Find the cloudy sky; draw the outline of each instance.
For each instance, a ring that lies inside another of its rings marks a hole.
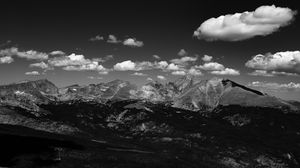
[[[200,4],[190,1],[184,1],[184,3],[132,2],[125,2],[112,1],[108,3],[97,4],[89,2],[71,3],[65,3],[52,1],[46,2],[30,2],[19,4],[15,2],[3,5],[1,10],[0,43],[0,84],[6,84],[19,81],[46,78],[52,81],[59,86],[64,86],[76,83],[83,84],[105,82],[117,79],[127,80],[140,85],[150,80],[157,80],[163,82],[172,81],[179,77],[186,75],[193,75],[203,79],[209,79],[213,77],[228,78],[234,81],[285,99],[300,100],[300,26],[297,3],[286,1],[227,1],[221,5],[220,1],[212,0],[208,2]]]

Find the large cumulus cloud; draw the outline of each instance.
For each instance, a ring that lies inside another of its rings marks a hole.
[[[209,41],[221,40],[226,41],[238,41],[248,39],[257,36],[265,36],[277,31],[282,27],[288,25],[294,18],[297,12],[292,10],[288,8],[277,7],[274,5],[270,6],[264,6],[258,7],[255,11],[249,12],[238,13],[225,15],[220,16],[216,18],[211,18],[203,22],[198,29],[194,32],[194,36],[199,39],[203,39]]]
[[[264,55],[260,54],[259,54],[255,56],[250,60],[245,63],[246,67],[251,68],[257,70],[263,70],[267,72],[270,72],[284,75],[285,74],[300,74],[300,51],[288,51],[284,52],[278,52],[274,54],[268,53]]]

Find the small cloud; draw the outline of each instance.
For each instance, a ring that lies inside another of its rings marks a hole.
[[[188,74],[195,76],[199,76],[203,75],[201,71],[193,67],[192,67],[188,70]]]
[[[153,55],[153,59],[154,58],[158,60],[162,59],[159,57],[161,56],[155,55]]]
[[[167,61],[158,61],[160,62],[156,62],[154,63],[156,68],[159,69],[163,69],[167,68],[169,64],[168,63]]]
[[[232,75],[233,76],[240,75],[239,71],[238,71],[234,69],[228,68],[226,68],[222,70],[212,71],[211,70],[211,74],[220,75]]]
[[[203,70],[210,71],[219,71],[224,69],[225,68],[224,65],[221,64],[216,62],[210,62],[206,63],[203,65],[197,66],[195,67],[199,68]]]
[[[169,61],[172,62],[172,63],[184,66],[188,64],[189,62],[193,62],[197,61],[198,57],[194,57],[184,56],[178,59],[173,59]]]
[[[29,65],[29,67],[33,67],[40,68],[46,70],[53,70],[53,68],[48,65],[48,64],[44,62],[41,62],[37,63],[33,63]]]
[[[274,75],[270,73],[269,73],[265,70],[256,70],[253,72],[249,73],[249,75],[254,76],[260,76],[269,77],[273,77]]]
[[[298,74],[294,73],[281,72],[273,71],[267,72],[269,71],[263,70],[256,70],[250,73],[249,74],[249,75],[254,76],[262,76],[267,77],[282,76],[298,76]]]
[[[89,41],[93,42],[98,41],[100,41],[104,40],[104,37],[99,35],[96,35],[96,36],[89,39]]]
[[[69,71],[106,71],[106,68],[105,68],[101,65],[98,64],[98,62],[92,62],[92,63],[80,65],[75,65],[77,66],[72,65],[63,67],[64,70]]]
[[[196,70],[200,69],[205,71],[209,71],[209,73],[216,75],[240,75],[240,72],[237,70],[231,68],[227,68],[223,65],[219,63],[215,62],[207,62],[202,65],[198,65],[191,67]],[[201,72],[199,72],[199,75],[201,75]],[[193,71],[195,72],[194,69]]]
[[[128,61],[125,61],[118,63],[114,65],[114,70],[119,71],[140,71],[144,70],[159,69],[165,69],[168,65],[169,64],[165,61],[153,62],[146,61],[138,62],[134,62],[130,60],[126,60]]]
[[[186,75],[186,72],[182,70],[180,71],[174,71],[170,74],[175,75],[182,76]]]
[[[124,61],[120,63],[115,64],[114,67],[115,70],[120,71],[136,70],[136,63],[135,63],[130,60],[126,60],[128,61]]]
[[[106,73],[108,73],[108,69],[99,64],[99,60],[96,58],[92,59],[87,59],[83,56],[85,55],[77,55],[73,53],[74,54],[72,54],[68,56],[55,57],[48,60],[48,64],[55,67],[62,67],[63,70],[70,71],[96,71]]]
[[[279,84],[281,83],[271,82],[265,82],[255,81],[250,83],[249,82],[248,86],[253,87],[259,88],[264,90],[275,91],[300,91],[300,83],[294,83],[294,82]]]
[[[136,72],[131,75],[138,76],[148,76],[148,75],[143,73],[137,72]]]
[[[9,56],[11,57],[16,56],[20,58],[25,58],[29,60],[47,60],[48,58],[48,54],[46,53],[41,52],[33,50],[23,51],[19,51],[19,49],[15,47],[13,47],[9,48],[0,50],[0,56]]]
[[[25,75],[31,75],[36,76],[41,74],[37,71],[32,71],[30,72],[26,72]]]
[[[223,40],[224,41],[239,41],[252,38],[256,36],[265,36],[273,33],[277,31],[282,27],[289,25],[293,20],[297,12],[292,10],[288,8],[277,7],[274,5],[270,6],[262,6],[258,7],[255,11],[239,13],[224,15],[220,16],[216,18],[211,18],[202,23],[198,29],[194,32],[194,36],[199,39],[203,39],[207,41]]]
[[[107,43],[111,43],[116,44],[121,42],[120,39],[119,41],[115,35],[109,35],[107,41]]]
[[[133,47],[140,47],[144,46],[144,43],[141,41],[136,40],[135,38],[127,38],[129,39],[125,39],[123,43],[123,45]]]
[[[206,62],[210,62],[211,61],[213,57],[208,55],[204,55],[202,58],[203,61]]]
[[[102,58],[93,58],[92,61],[95,62],[101,62],[102,63],[106,61]]]
[[[181,49],[178,53],[179,56],[185,56],[189,54],[183,49]]]
[[[168,65],[166,69],[168,70],[175,71],[182,69],[181,68],[181,67],[173,63],[172,63]]]
[[[107,75],[108,74],[110,70],[106,69],[102,71],[97,72],[99,73],[97,74],[103,75]]]
[[[0,64],[9,64],[13,62],[15,60],[10,56],[3,56],[5,57],[0,57]]]
[[[103,79],[103,77],[99,77],[89,76],[86,78],[93,80],[98,79],[99,80]]]
[[[52,55],[64,55],[66,54],[62,51],[58,50],[57,51],[53,51],[48,54]]]
[[[160,75],[158,75],[157,78],[161,80],[166,80],[166,78],[164,76]]]

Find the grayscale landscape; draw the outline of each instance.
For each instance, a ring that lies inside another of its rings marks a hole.
[[[7,168],[176,168],[300,168],[300,61],[298,7],[296,1],[230,1],[222,2],[213,0],[199,5],[196,1],[176,2],[124,2],[118,1],[93,3],[89,2],[40,2],[28,1],[20,3],[12,2],[2,5],[0,33],[0,167]]]

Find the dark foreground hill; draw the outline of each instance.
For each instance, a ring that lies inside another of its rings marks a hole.
[[[215,79],[206,81],[198,81],[192,78],[183,78],[178,81],[164,85],[157,83],[150,83],[139,89],[129,83],[118,80],[108,83],[84,86],[75,85],[63,88],[58,88],[46,80],[30,83],[26,83],[26,87],[16,85],[0,87],[1,96],[0,115],[0,167],[57,167],[61,168],[72,167],[150,167],[189,167],[212,168],[250,168],[254,167],[287,168],[300,167],[300,116],[296,108],[297,102],[287,102],[243,86],[228,80]],[[256,104],[252,103],[256,99],[261,100]]]

